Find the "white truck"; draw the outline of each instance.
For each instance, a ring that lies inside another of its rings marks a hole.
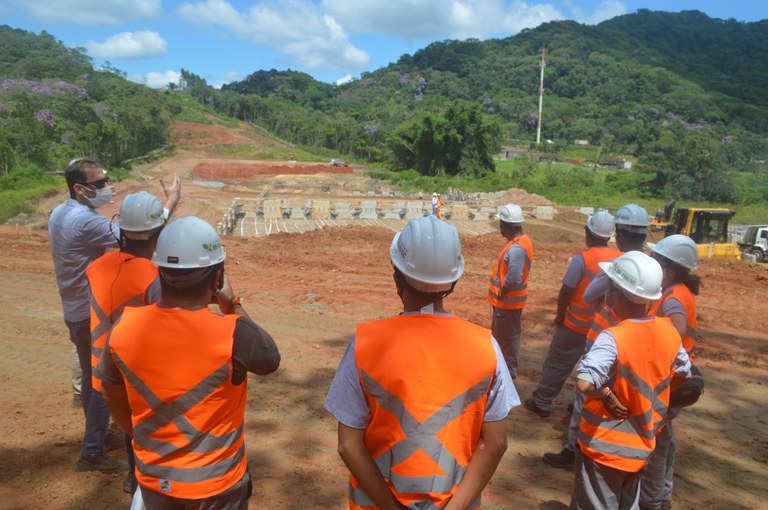
[[[761,225],[751,225],[747,227],[734,239],[744,254],[749,254],[753,256],[756,262],[768,261],[768,225],[763,224]]]

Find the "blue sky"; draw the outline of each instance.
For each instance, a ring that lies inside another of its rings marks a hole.
[[[592,24],[642,8],[671,11],[699,9],[711,17],[749,22],[768,18],[768,0],[526,0],[123,0],[0,0],[0,23],[38,33],[43,29],[68,46],[85,47],[97,66],[108,62],[127,73],[129,79],[155,87],[178,81],[179,72],[182,68],[193,72],[215,86],[241,79],[259,69],[292,69],[307,72],[321,81],[334,82],[359,77],[362,72],[375,70],[397,60],[402,54],[414,52],[434,41],[472,37],[482,39],[506,37],[548,21],[566,19]]]

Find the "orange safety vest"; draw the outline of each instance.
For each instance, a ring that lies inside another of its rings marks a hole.
[[[494,307],[504,309],[520,309],[524,308],[527,296],[527,282],[533,258],[533,245],[529,236],[525,234],[521,234],[508,242],[502,250],[495,264],[490,280],[488,300]],[[508,271],[507,254],[514,245],[519,245],[525,250],[526,256],[523,269],[521,282],[514,287],[503,292],[502,287],[505,281]]]
[[[618,421],[604,406],[601,400],[588,396],[584,402],[578,440],[583,453],[596,462],[626,472],[637,472],[643,469],[655,447],[655,437],[665,422],[669,401],[670,383],[681,344],[680,336],[668,318],[655,317],[645,321],[626,320],[610,330],[615,338],[618,354],[615,370],[616,381],[611,389],[621,403],[629,408],[629,418]]]
[[[595,314],[594,319],[586,336],[587,342],[587,351],[589,349],[596,339],[600,332],[616,325],[620,322],[612,310],[607,307],[604,303],[601,303]]]
[[[489,330],[454,316],[447,317],[429,314],[410,314],[358,325],[355,343],[355,355],[360,383],[370,410],[370,421],[365,433],[365,444],[391,491],[401,504],[414,508],[442,508],[456,491],[479,441],[488,393],[498,362]],[[349,506],[353,510],[377,508],[351,475],[349,493]],[[479,498],[471,508],[479,508]]]
[[[148,289],[159,273],[157,268],[150,260],[117,251],[108,253],[93,261],[86,272],[90,290],[91,316],[90,322],[91,334],[92,387],[96,391],[101,391],[101,380],[97,375],[97,368],[102,355],[107,336],[112,326],[121,315],[126,307],[134,307],[149,304],[147,294]]]
[[[686,312],[687,320],[686,334],[682,336],[682,344],[692,361],[693,355],[692,350],[695,344],[698,334],[696,330],[697,321],[696,318],[696,308],[695,297],[688,288],[683,283],[678,283],[664,290],[661,298],[655,302],[651,309],[650,313],[664,318],[664,304],[668,298],[673,298],[680,302]]]
[[[143,488],[183,499],[203,499],[222,493],[241,479],[248,466],[242,433],[248,381],[236,386],[231,383],[233,339],[237,315],[218,316],[206,308],[195,311],[161,308],[155,304],[138,308],[127,308],[111,332],[108,343],[111,356],[125,379],[133,428],[133,445],[136,458],[136,477]]]
[[[571,298],[565,312],[564,325],[574,331],[583,334],[587,334],[595,318],[595,308],[584,301],[583,295],[586,289],[601,269],[598,265],[599,262],[606,262],[621,256],[622,252],[614,248],[599,246],[597,247],[592,247],[585,251],[581,252],[585,265],[584,275],[571,294]]]

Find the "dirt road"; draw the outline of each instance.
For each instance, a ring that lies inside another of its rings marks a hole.
[[[390,316],[399,312],[387,252],[392,232],[386,229],[350,227],[318,230],[299,235],[278,234],[256,239],[226,237],[227,272],[250,315],[274,336],[284,357],[280,370],[269,377],[250,377],[246,421],[246,447],[256,488],[250,507],[269,509],[346,509],[346,472],[336,453],[336,422],[321,409],[325,394],[356,322]],[[0,395],[0,509],[128,509],[129,497],[121,492],[122,477],[74,471],[83,431],[82,412],[72,408],[69,381],[69,344],[63,320],[45,231],[10,225],[0,227]],[[768,390],[768,335],[764,326],[768,275],[765,265],[703,261],[699,270],[704,282],[699,302],[699,329],[705,338],[697,345],[697,358],[708,385],[702,400],[677,418],[678,450],[674,509],[765,509],[768,493],[764,483],[768,459]],[[486,509],[558,509],[568,504],[573,474],[542,465],[541,454],[560,449],[573,387],[571,383],[556,401],[553,416],[544,420],[522,408],[513,409],[509,419],[509,449],[484,496]],[[570,256],[581,249],[581,228],[575,218],[565,215],[552,222],[528,222],[526,229],[535,241],[536,255],[531,275],[529,303],[524,313],[521,373],[516,385],[522,400],[529,395],[536,383],[551,335],[557,292]],[[503,239],[496,234],[462,238],[467,270],[446,307],[468,319],[488,327],[487,278]],[[187,185],[196,153],[138,169],[147,182],[121,184],[121,194],[143,187],[159,194],[158,178],[178,171],[186,181],[186,200],[178,215],[199,214],[213,222],[231,199],[217,196],[217,190]],[[42,213],[63,199],[61,195],[40,203]],[[108,218],[118,209],[117,204],[104,208]]]

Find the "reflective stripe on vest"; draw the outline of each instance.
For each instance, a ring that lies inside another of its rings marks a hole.
[[[193,312],[176,309],[161,309],[154,305],[140,308],[127,308],[109,337],[109,353],[123,376],[131,408],[138,481],[143,487],[184,499],[200,499],[219,494],[239,481],[245,472],[247,462],[243,436],[243,422],[247,383],[236,386],[231,383],[233,336],[237,315],[218,316],[205,309]]]
[[[463,477],[479,438],[488,392],[498,361],[492,344],[490,331],[455,317],[415,314],[359,325],[356,338],[355,354],[361,386],[371,411],[371,419],[365,433],[366,445],[379,471],[400,503],[414,509],[443,507],[453,494]],[[350,478],[350,508],[376,508],[355,480]]]
[[[150,260],[118,251],[105,254],[90,265],[86,272],[89,285],[91,312],[91,349],[92,383],[93,389],[100,392],[101,382],[96,369],[101,358],[108,332],[126,307],[135,307],[147,304],[146,293],[151,284],[157,277],[157,268]]]
[[[620,256],[621,252],[618,249],[601,246],[597,246],[581,252],[585,267],[584,274],[582,278],[572,292],[570,301],[566,309],[564,319],[564,325],[570,329],[582,334],[587,334],[593,322],[595,314],[595,307],[587,304],[583,297],[586,289],[596,275],[600,273],[599,263],[612,260]]]
[[[502,250],[494,266],[489,283],[488,301],[497,308],[508,309],[520,309],[524,307],[527,297],[527,283],[533,256],[533,245],[528,235],[522,234],[508,242]],[[509,289],[502,291],[508,272],[507,255],[514,245],[522,247],[525,252],[525,257],[521,281]]]
[[[629,418],[625,420],[616,420],[599,399],[588,397],[584,403],[579,434],[579,442],[582,452],[596,462],[625,472],[638,472],[644,467],[655,447],[655,437],[665,421],[668,409],[670,382],[681,343],[679,335],[670,321],[664,318],[653,318],[645,321],[626,320],[610,330],[615,339],[618,354],[615,383],[611,389],[619,401],[629,409]]]
[[[616,325],[620,322],[612,311],[603,302],[599,307],[595,314],[594,319],[587,334],[586,352],[590,349],[600,332]]]
[[[692,350],[698,337],[698,334],[696,329],[697,325],[695,297],[688,288],[682,282],[671,286],[664,290],[661,298],[655,302],[651,309],[651,313],[661,317],[665,317],[664,305],[668,298],[672,298],[678,301],[683,308],[686,314],[686,332],[682,339],[682,344],[692,361],[693,361],[693,355]]]

